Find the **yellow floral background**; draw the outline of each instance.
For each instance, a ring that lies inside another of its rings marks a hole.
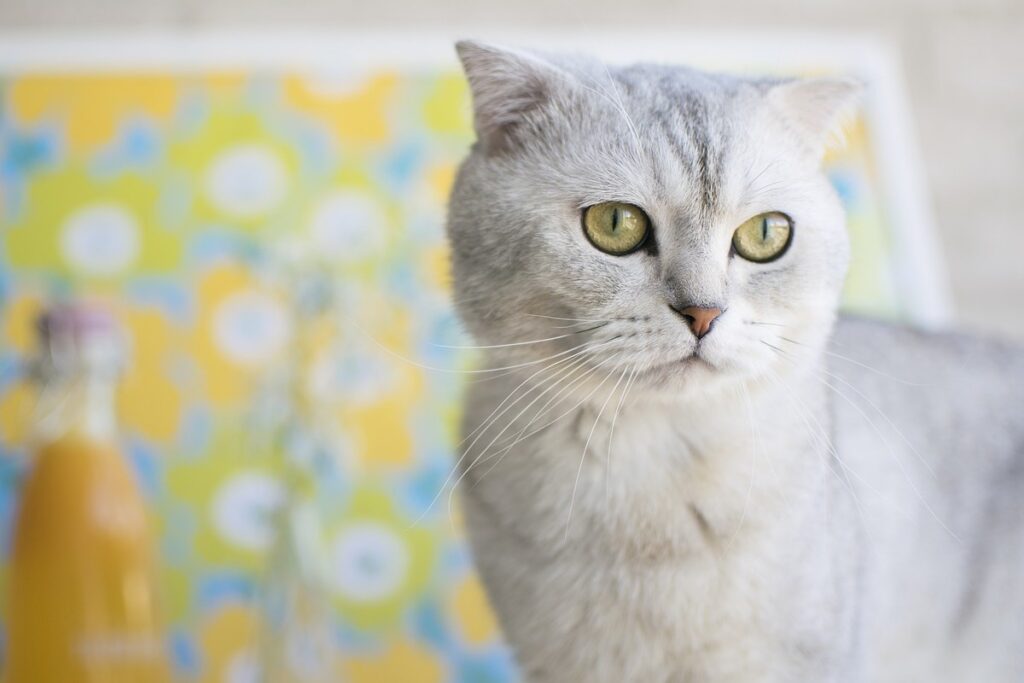
[[[98,299],[114,309],[131,339],[131,357],[119,392],[124,446],[153,509],[160,554],[159,584],[175,671],[181,681],[238,683],[253,680],[277,575],[271,570],[277,530],[270,521],[288,496],[298,496],[316,521],[326,619],[312,622],[327,642],[313,672],[294,671],[294,680],[334,680],[367,683],[503,682],[516,677],[462,540],[449,522],[446,504],[430,505],[449,471],[460,389],[456,374],[429,372],[419,366],[460,368],[467,360],[442,346],[460,338],[450,306],[442,225],[447,190],[471,140],[467,88],[452,67],[362,71],[325,76],[244,72],[103,74],[0,73],[0,522],[0,552],[7,554],[19,482],[30,460],[24,444],[33,398],[24,367],[33,350],[33,321],[43,304],[79,295]],[[855,252],[847,305],[894,316],[902,303],[893,294],[886,219],[879,200],[865,120],[852,127],[848,150],[829,159],[830,172],[850,212]],[[285,450],[316,453],[289,465],[274,434],[253,427],[262,401],[275,398],[274,369],[289,368],[300,334],[310,339],[308,363],[318,419],[294,423]],[[339,303],[323,329],[294,326],[295,293],[274,264],[295,244],[305,244],[329,265]]]

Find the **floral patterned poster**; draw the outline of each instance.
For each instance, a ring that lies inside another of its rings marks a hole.
[[[275,509],[297,496],[314,523],[322,621],[316,627],[325,640],[315,657],[293,652],[291,679],[365,683],[497,683],[516,680],[514,665],[495,625],[443,485],[452,465],[463,369],[472,361],[449,347],[462,337],[451,310],[443,230],[446,197],[457,164],[472,142],[468,93],[453,58],[433,65],[346,68],[328,77],[300,70],[142,68],[137,71],[12,67],[0,72],[0,558],[7,556],[18,485],[30,460],[24,444],[34,391],[25,380],[25,363],[33,351],[33,319],[45,302],[86,295],[114,308],[133,348],[119,394],[124,447],[151,506],[160,555],[159,586],[174,666],[180,681],[239,683],[258,680],[274,587]],[[907,314],[892,265],[890,216],[881,198],[869,117],[851,126],[847,150],[829,159],[829,173],[849,210],[855,263],[847,291],[848,306],[892,316]],[[333,301],[329,313],[295,326],[296,286],[277,266],[297,244],[314,253],[329,271]],[[262,407],[281,393],[277,378],[300,367],[315,405],[280,438],[259,428]],[[298,648],[316,640],[301,631]]]

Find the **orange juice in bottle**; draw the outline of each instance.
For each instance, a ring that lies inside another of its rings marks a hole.
[[[170,679],[166,655],[156,612],[151,543],[144,504],[131,469],[117,447],[114,394],[125,348],[112,318],[98,309],[64,306],[40,317],[40,354],[37,367],[41,387],[34,439],[34,455],[22,490],[16,517],[8,586],[8,633],[5,683],[164,683]]]

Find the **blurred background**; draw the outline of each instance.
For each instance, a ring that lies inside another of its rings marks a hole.
[[[171,30],[273,28],[401,29],[428,28],[463,35],[452,27],[480,27],[473,34],[500,27],[583,34],[591,29],[627,29],[638,37],[651,28],[688,31],[742,29],[755,32],[777,28],[814,31],[864,31],[881,36],[900,52],[934,213],[944,249],[957,319],[976,329],[1024,339],[1024,279],[1020,276],[1016,258],[1024,246],[1024,231],[1019,230],[1018,192],[1024,184],[1024,21],[1024,4],[1017,0],[866,0],[855,2],[836,0],[720,0],[642,0],[626,4],[610,1],[525,0],[514,2],[481,2],[457,0],[438,2],[327,0],[285,2],[266,0],[144,0],[128,3],[112,0],[50,0],[0,0],[0,27],[11,29]]]
[[[846,309],[932,327],[957,326],[1024,341],[1024,273],[1015,262],[1024,249],[1016,198],[1024,184],[1024,12],[1021,2],[770,2],[485,3],[176,1],[105,2],[0,0],[0,601],[6,660],[64,632],[24,620],[56,584],[75,583],[64,604],[93,592],[98,575],[124,579],[108,601],[80,608],[97,630],[86,652],[109,665],[100,681],[307,682],[515,682],[515,668],[487,606],[448,497],[461,393],[474,359],[451,347],[466,341],[450,309],[443,207],[456,166],[472,141],[468,95],[450,44],[457,36],[593,53],[617,62],[644,59],[742,71],[790,74],[850,73],[869,84],[863,113],[847,130],[848,147],[829,156],[826,168],[847,209],[855,256],[843,303]],[[123,503],[118,520],[144,510],[145,529],[109,545],[110,525],[85,523],[95,491],[73,465],[39,466],[59,450],[117,480],[118,462],[130,473],[124,486],[96,489]],[[76,377],[116,387],[117,428],[98,435],[113,446],[113,460],[83,441],[55,441],[53,422],[72,423],[80,393],[85,413],[104,400]],[[162,658],[166,668],[118,670],[114,663]],[[75,680],[29,669],[15,683]],[[73,535],[98,539],[85,550],[69,543]],[[39,335],[39,314],[59,307]]]

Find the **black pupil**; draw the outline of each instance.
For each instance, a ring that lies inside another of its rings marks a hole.
[[[768,238],[769,225],[767,217],[762,220],[762,241],[767,242]]]
[[[619,227],[620,223],[620,208],[617,207],[613,209],[611,229],[613,233],[617,231]]]

